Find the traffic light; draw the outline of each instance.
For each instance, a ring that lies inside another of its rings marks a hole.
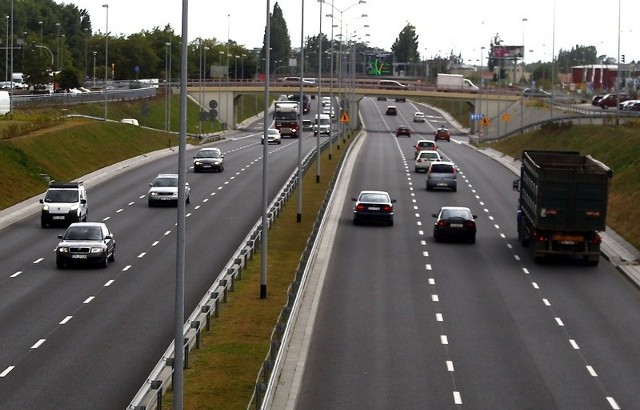
[[[622,63],[625,63],[625,55],[623,54],[622,53],[621,58]]]

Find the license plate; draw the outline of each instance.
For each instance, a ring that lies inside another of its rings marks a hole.
[[[64,220],[65,218],[65,216],[52,216],[52,219],[55,220]]]
[[[376,206],[372,207],[369,207],[369,210],[380,210],[380,207],[375,207]]]
[[[77,255],[72,255],[72,259],[87,259],[87,255],[79,254]]]
[[[213,166],[210,164],[203,164],[202,167],[205,168],[209,168]]]
[[[561,244],[564,245],[575,245],[575,241],[571,241],[565,240],[566,241],[561,241]]]
[[[438,183],[437,186],[447,186],[447,183]]]
[[[450,225],[452,228],[462,228],[463,226],[463,224],[454,223]]]

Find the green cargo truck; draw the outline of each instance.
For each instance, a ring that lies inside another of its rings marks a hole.
[[[519,191],[517,222],[518,238],[522,245],[529,248],[531,255],[536,263],[551,255],[562,255],[580,257],[590,265],[595,266],[599,263],[601,238],[598,232],[606,230],[606,220],[609,185],[613,173],[610,168],[590,156],[571,151],[539,151],[527,150],[523,152],[520,178],[513,183],[513,188]]]

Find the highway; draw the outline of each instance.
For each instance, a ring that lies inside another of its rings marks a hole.
[[[419,106],[428,115],[426,124],[411,123],[417,105],[365,98],[360,103],[366,132],[345,191],[316,324],[295,409],[388,408],[548,408],[571,409],[634,408],[640,400],[640,316],[640,294],[605,260],[595,268],[568,261],[535,265],[518,243],[515,228],[516,193],[510,189],[514,174],[466,145],[467,137],[453,130],[452,143],[440,142],[441,152],[460,167],[458,192],[425,192],[425,175],[413,173],[413,145],[420,138],[430,138],[435,127],[449,122],[437,111]],[[89,190],[89,220],[105,221],[117,238],[117,260],[106,269],[56,269],[53,251],[63,228],[41,229],[37,214],[1,230],[0,248],[0,409],[124,409],[173,339],[176,208],[147,208],[146,197],[149,182],[160,172],[177,172],[177,155],[170,155],[131,169]],[[187,207],[185,312],[189,315],[260,215],[262,157],[259,122],[219,143],[226,160],[224,173],[186,174],[191,187],[191,202]],[[478,215],[477,244],[434,243],[431,237],[432,214],[442,205],[466,205]],[[386,189],[397,199],[395,226],[352,226],[350,198],[363,189]],[[269,145],[269,193],[273,196],[296,166],[298,139],[284,139],[281,145]],[[405,123],[416,131],[413,136],[396,138],[392,130]],[[303,152],[314,149],[317,141],[307,132],[303,139]],[[388,104],[397,105],[399,116],[384,116]],[[188,165],[195,151],[187,153]]]
[[[39,214],[33,215],[2,230],[0,283],[0,409],[123,409],[127,406],[173,339],[176,256],[176,207],[148,208],[145,194],[157,173],[177,172],[178,156],[174,154],[145,163],[88,190],[89,205],[88,220],[105,221],[115,236],[117,247],[116,260],[105,269],[93,268],[56,269],[54,249],[64,228],[40,229]],[[260,121],[216,144],[225,154],[225,170],[221,173],[195,173],[189,168],[186,179],[191,185],[191,200],[187,207],[186,236],[185,315],[190,314],[261,215],[262,171],[263,146],[260,142],[262,125]],[[280,145],[269,145],[269,192],[271,201],[297,165],[298,140],[286,138]],[[316,147],[316,139],[307,131],[302,141],[305,154]],[[196,150],[192,148],[185,156],[190,167]]]
[[[433,128],[447,121],[437,112],[420,107],[427,115],[427,124],[410,123],[415,107],[411,102],[395,103],[364,99],[360,106],[366,130],[360,150],[354,154],[354,166],[350,179],[344,181],[343,205],[331,222],[336,226],[315,319],[299,382],[285,401],[276,401],[272,408],[321,409],[460,408],[481,409],[514,408],[601,409],[636,408],[640,398],[640,316],[640,296],[637,289],[604,258],[597,268],[584,266],[582,262],[565,260],[535,265],[518,241],[515,225],[516,194],[510,187],[515,174],[466,145],[466,137],[453,132],[452,143],[439,142],[441,152],[460,167],[458,192],[425,192],[425,174],[414,174],[412,146],[418,138],[430,138]],[[431,214],[444,205],[467,205],[478,216],[477,244],[433,242]],[[384,189],[397,199],[395,225],[353,226],[350,198],[363,189]],[[392,131],[403,122],[419,132],[411,138],[396,138]],[[383,116],[387,103],[398,106],[399,116]]]

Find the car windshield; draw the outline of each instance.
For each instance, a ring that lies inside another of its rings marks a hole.
[[[100,227],[94,226],[87,227],[86,225],[81,227],[70,227],[65,234],[64,239],[69,240],[102,240],[102,231]]]
[[[162,178],[158,178],[154,181],[153,186],[156,187],[177,187],[178,185],[178,179],[176,178],[169,178],[166,177]]]
[[[431,172],[436,173],[453,173],[453,168],[451,165],[447,164],[432,164],[431,167]]]
[[[208,150],[204,151],[200,151],[197,155],[197,158],[219,158],[220,156],[220,152],[216,150]]]
[[[446,209],[442,211],[441,215],[441,219],[471,219],[471,216],[469,211],[465,209]]]
[[[268,135],[270,135],[274,136],[279,134],[279,130],[277,129],[269,129],[268,131]]]
[[[48,190],[45,196],[45,202],[62,203],[73,203],[78,201],[78,190]]]
[[[360,202],[386,203],[389,202],[388,198],[385,194],[377,193],[363,193],[360,197]]]
[[[423,151],[422,153],[421,151],[419,158],[424,159],[439,159],[439,155],[437,152],[433,151]]]

